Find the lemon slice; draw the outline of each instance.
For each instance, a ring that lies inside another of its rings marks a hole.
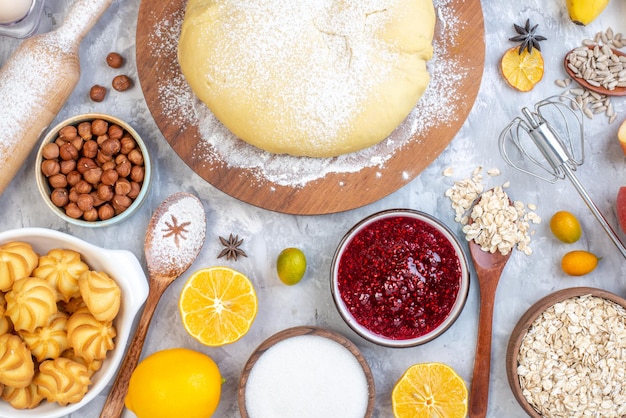
[[[464,381],[451,367],[440,363],[422,363],[411,366],[396,383],[392,392],[392,402],[394,417],[399,418],[465,418],[467,413],[468,392]]]
[[[501,60],[501,71],[504,78],[510,86],[520,91],[525,92],[532,90],[537,83],[542,79],[544,72],[544,61],[541,52],[535,48],[530,53],[525,48],[520,55],[518,47],[513,47],[505,52]]]
[[[227,267],[212,267],[196,271],[186,282],[181,292],[179,302],[179,308],[183,324],[187,332],[203,344],[210,346],[220,346],[237,341],[248,332],[256,316],[257,310],[257,296],[251,281],[243,274]]]

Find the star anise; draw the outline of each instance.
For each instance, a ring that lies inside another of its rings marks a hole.
[[[526,22],[523,27],[514,23],[514,27],[518,35],[514,37],[509,38],[510,41],[521,42],[519,50],[520,55],[526,48],[530,54],[533,47],[540,51],[541,51],[539,42],[548,39],[543,36],[536,34],[536,30],[539,25],[530,26],[530,22],[528,18]]]
[[[238,235],[233,236],[232,232],[227,240],[220,236],[219,239],[221,243],[225,247],[218,256],[218,258],[224,257],[228,260],[234,260],[236,261],[239,256],[247,257],[245,251],[239,248],[243,242],[243,239],[239,240]]]

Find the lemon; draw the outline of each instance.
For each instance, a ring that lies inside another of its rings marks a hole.
[[[435,417],[458,418],[465,418],[467,413],[468,392],[464,381],[450,366],[440,363],[422,363],[410,366],[395,385],[392,392],[392,404],[394,416],[398,418],[431,418]]]
[[[596,268],[599,260],[601,259],[589,252],[581,250],[577,250],[569,252],[563,256],[561,264],[563,271],[567,274],[573,276],[580,276],[588,274]]]
[[[519,54],[519,47],[513,47],[506,51],[501,60],[500,66],[502,74],[508,84],[512,87],[520,91],[525,92],[532,90],[537,83],[542,79],[544,72],[544,61],[540,51],[534,47],[530,53],[525,49]]]
[[[552,217],[550,221],[550,228],[553,234],[560,240],[566,243],[574,243],[580,239],[582,232],[581,226],[577,218],[571,213],[567,211],[557,211]]]
[[[280,280],[287,285],[293,285],[298,283],[303,277],[305,273],[307,264],[305,255],[299,248],[285,248],[279,255],[277,259],[277,273]]]
[[[159,351],[147,357],[136,367],[131,376],[127,395],[125,399],[125,406],[139,418],[170,418],[174,417],[197,418],[209,418],[216,410],[220,400],[222,379],[218,366],[209,356],[199,352],[183,348],[175,348]]]
[[[252,283],[244,274],[227,267],[218,266],[202,269],[195,272],[184,285],[179,298],[179,310],[183,324],[188,333],[202,343],[208,346],[220,346],[235,342],[244,336],[249,330],[256,316],[258,308],[258,302],[256,293]]]

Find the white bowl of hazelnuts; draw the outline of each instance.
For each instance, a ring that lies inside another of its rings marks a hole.
[[[152,176],[150,158],[146,146],[136,131],[127,123],[110,115],[91,113],[76,116],[63,121],[50,130],[44,138],[37,153],[36,176],[38,188],[44,200],[54,213],[69,223],[76,225],[90,227],[102,227],[123,221],[133,214],[145,200],[149,190]]]

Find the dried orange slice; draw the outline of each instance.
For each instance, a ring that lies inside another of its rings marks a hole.
[[[464,381],[450,366],[439,363],[422,363],[411,366],[396,383],[392,392],[392,403],[395,418],[430,418],[434,417],[447,418],[465,418],[467,413],[468,392]]]
[[[237,341],[247,333],[256,317],[257,309],[257,296],[251,281],[243,274],[227,267],[212,267],[199,270],[192,274],[182,289],[179,300],[179,308],[183,324],[187,332],[203,344],[210,346],[220,346]]]
[[[542,79],[544,72],[544,61],[541,52],[534,47],[530,53],[526,48],[519,54],[519,47],[513,47],[505,52],[501,60],[501,71],[504,78],[510,86],[520,91],[525,92],[532,90],[535,85]]]

